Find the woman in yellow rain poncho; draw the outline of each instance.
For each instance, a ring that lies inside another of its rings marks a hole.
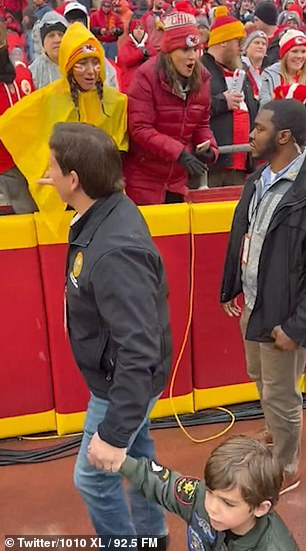
[[[69,27],[62,40],[59,53],[59,66],[62,78],[32,93],[7,110],[0,120],[0,138],[12,157],[17,167],[27,179],[31,194],[40,210],[49,212],[62,207],[63,205],[55,189],[51,185],[38,185],[38,180],[46,173],[49,163],[49,151],[48,142],[54,126],[57,122],[85,122],[101,128],[113,138],[119,150],[127,151],[126,119],[127,97],[104,84],[104,51],[97,39],[81,23],[77,22]]]

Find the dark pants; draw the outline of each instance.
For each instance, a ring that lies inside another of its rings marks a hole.
[[[170,191],[166,191],[165,203],[168,204],[176,203],[180,203],[184,202],[184,196],[178,193],[175,193]]]

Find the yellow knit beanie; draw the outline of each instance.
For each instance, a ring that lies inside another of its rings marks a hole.
[[[235,18],[229,15],[228,11],[226,6],[217,6],[214,11],[214,21],[211,27],[209,36],[208,47],[212,46],[235,39],[241,39],[245,37],[245,32],[243,24]]]

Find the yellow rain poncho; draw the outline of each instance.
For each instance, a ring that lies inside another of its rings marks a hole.
[[[63,209],[63,204],[55,189],[49,185],[41,185],[37,183],[47,170],[49,165],[49,151],[48,142],[54,126],[58,122],[85,122],[99,127],[108,133],[114,140],[120,150],[127,150],[127,97],[116,90],[107,86],[103,86],[103,110],[96,89],[86,92],[79,92],[79,116],[71,97],[67,74],[72,64],[83,57],[89,57],[90,48],[86,48],[86,44],[94,44],[92,56],[99,58],[101,65],[100,79],[104,82],[104,51],[100,44],[87,28],[77,21],[67,29],[61,44],[59,54],[59,67],[63,77],[25,97],[5,112],[0,118],[0,139],[12,156],[16,165],[28,180],[30,191],[39,209],[46,212]],[[82,55],[82,46],[87,54]]]

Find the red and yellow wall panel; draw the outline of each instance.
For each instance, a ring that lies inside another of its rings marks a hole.
[[[2,318],[0,337],[1,360],[0,379],[0,438],[51,430],[64,434],[82,430],[88,398],[88,390],[74,361],[64,329],[64,296],[66,245],[72,212],[65,212],[60,220],[46,219],[42,214],[0,217],[0,275]],[[236,202],[227,197],[225,202],[217,191],[214,202],[194,204],[151,206],[141,208],[156,244],[164,260],[170,290],[169,303],[173,340],[175,365],[183,344],[190,306],[191,268],[191,251],[194,246],[194,293],[192,323],[175,381],[173,402],[177,413],[187,413],[207,408],[257,399],[257,392],[254,384],[247,377],[243,347],[238,320],[226,317],[219,303],[219,293],[229,230]],[[170,382],[152,413],[153,417],[173,415],[169,395]],[[300,385],[306,390],[303,377]]]
[[[175,205],[164,205],[160,207],[146,206],[140,209],[147,222],[155,243],[161,253],[165,266],[169,288],[169,302],[170,318],[173,341],[173,362],[172,371],[169,382],[161,398],[155,406],[152,412],[152,417],[161,417],[173,415],[173,411],[169,396],[169,388],[173,369],[181,349],[187,324],[190,304],[190,209],[188,204],[177,204]],[[177,372],[173,389],[173,404],[177,413],[187,413],[194,412],[191,355],[191,339],[189,335]]]
[[[0,438],[45,431],[56,429],[52,383],[44,301],[38,252],[36,230],[32,214],[20,216],[0,216],[0,256],[1,320],[0,343],[1,357],[0,380],[1,397],[0,402]]]
[[[42,275],[45,298],[54,390],[57,429],[60,434],[82,430],[88,398],[88,390],[74,361],[63,325],[64,278],[68,231],[72,213],[66,211],[59,227],[57,220],[54,224],[39,213],[35,215]],[[170,290],[169,302],[174,345],[174,359],[178,355],[182,342],[188,315],[189,299],[190,233],[190,215],[188,205],[166,205],[162,207],[145,207],[141,209],[146,219],[153,237],[164,259]],[[180,366],[174,389],[174,401],[176,410],[180,413],[193,412],[193,398],[191,372],[191,347],[189,338]],[[172,411],[167,388],[152,412],[153,417],[171,415]],[[56,234],[50,229],[53,225],[58,227]]]
[[[50,218],[46,220],[45,216],[39,213],[35,214],[35,222],[36,226],[42,278],[44,292],[50,351],[55,404],[56,426],[59,434],[72,433],[82,430],[84,415],[89,397],[89,393],[84,381],[75,363],[69,344],[69,340],[64,328],[64,304],[65,272],[67,248],[67,242],[69,227],[73,212],[64,212],[59,226],[57,220],[53,222]],[[56,233],[52,228],[57,227]]]
[[[192,328],[192,354],[195,409],[199,410],[205,408],[257,399],[256,385],[247,378],[243,346],[239,326],[239,320],[227,317],[219,304],[219,295],[225,255],[231,223],[236,201],[215,202],[195,204],[191,205],[191,230],[194,242],[195,254],[195,268],[194,272],[195,282]]]

